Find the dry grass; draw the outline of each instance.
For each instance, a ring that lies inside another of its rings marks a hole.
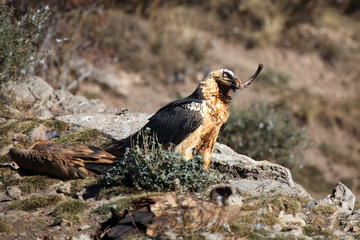
[[[15,172],[8,172],[6,175],[6,173],[1,176],[2,183],[0,186],[1,189],[5,189],[10,186],[17,186],[21,189],[22,193],[30,194],[33,193],[48,189],[49,187],[59,181],[59,180],[51,178],[44,176],[37,175],[33,176],[26,176],[19,178],[15,178],[12,176]]]
[[[72,222],[79,223],[82,221],[81,217],[77,215],[81,213],[89,207],[87,203],[77,200],[68,200],[59,204],[54,210],[51,214],[55,218],[54,221],[54,225],[58,225],[65,219]]]
[[[39,208],[43,208],[54,205],[62,201],[62,198],[56,195],[44,195],[42,196],[31,196],[30,198],[23,200],[16,200],[12,202],[9,206],[9,209],[12,210],[34,211],[35,211],[39,209]]]
[[[11,144],[15,147],[26,147],[30,145],[29,138],[28,138],[30,131],[41,124],[51,128],[60,132],[66,131],[68,124],[64,122],[56,120],[41,120],[34,118],[29,119],[14,119],[7,121],[0,125],[0,138],[1,140],[0,145],[0,149],[7,146]],[[0,106],[1,108],[1,103]]]
[[[82,188],[84,188],[97,185],[98,183],[98,178],[86,178],[84,179],[80,179],[72,180],[70,181],[71,185],[70,194],[71,196],[75,196]]]
[[[11,230],[11,228],[7,220],[3,218],[0,218],[0,233],[9,233]]]
[[[327,215],[335,213],[336,209],[337,208],[333,205],[320,205],[318,206],[313,208],[312,210],[315,214],[325,216],[323,215]]]

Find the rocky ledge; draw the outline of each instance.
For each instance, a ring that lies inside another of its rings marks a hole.
[[[345,185],[339,182],[335,187],[333,193],[320,200],[313,199],[302,187],[293,181],[290,170],[282,166],[266,161],[256,161],[246,156],[237,153],[225,145],[217,143],[212,156],[213,165],[222,172],[227,173],[232,179],[229,183],[234,194],[231,205],[240,205],[241,209],[237,220],[232,225],[233,231],[239,231],[248,236],[259,236],[264,238],[301,239],[324,238],[358,239],[360,235],[360,209],[355,203],[355,197]],[[42,188],[29,191],[8,182],[3,177],[0,183],[0,239],[27,239],[27,237],[41,239],[89,239],[101,222],[98,216],[94,219],[94,209],[114,203],[119,203],[119,199],[126,199],[126,194],[120,191],[116,196],[110,194],[106,199],[94,194],[87,194],[97,187],[87,183],[81,183],[74,181],[65,182],[57,180],[47,188]],[[35,118],[44,119],[54,119],[68,123],[70,129],[97,129],[112,139],[119,139],[124,138],[144,125],[151,114],[133,113],[127,110],[110,109],[98,100],[89,100],[80,96],[75,96],[65,91],[56,91],[40,78],[34,77],[18,84],[9,84],[4,87],[6,94],[14,98],[15,102],[28,105],[27,114]],[[55,206],[37,207],[35,211],[30,213],[23,209],[13,208],[14,202],[38,197],[39,195],[56,196],[63,200],[70,201],[74,199],[86,203],[89,209],[83,212],[83,221],[62,220],[59,224],[51,224]],[[217,233],[204,229],[203,237],[206,239],[229,236],[235,238],[230,229]],[[21,182],[21,178],[30,178],[27,174],[22,173],[20,169],[12,172],[11,182]],[[6,110],[16,117],[23,114],[10,104]],[[170,230],[164,235],[168,238],[180,237]],[[2,163],[2,168],[11,167],[11,163]],[[9,122],[14,120],[2,117],[1,122]],[[5,154],[9,146],[3,146],[1,153]],[[104,220],[110,215],[102,215]],[[270,215],[272,220],[266,221]],[[8,222],[9,228],[4,227]],[[37,232],[30,231],[37,228]]]

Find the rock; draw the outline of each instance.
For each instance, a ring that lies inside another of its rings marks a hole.
[[[4,191],[0,191],[0,202],[12,201],[11,200],[13,199],[11,197],[7,195]]]
[[[86,113],[103,113],[106,109],[106,105],[101,102],[97,99],[93,99],[89,100],[82,96],[77,96],[73,95],[67,91],[61,90],[57,90],[51,95],[51,99],[46,103],[49,107],[51,111],[55,113],[55,115],[71,114]]]
[[[39,77],[31,77],[21,81],[17,82],[13,81],[9,81],[6,85],[6,89],[16,94],[20,101],[30,104],[38,103],[40,104],[46,101],[50,96],[53,92],[53,88],[46,82],[41,78]]]
[[[72,240],[89,240],[93,239],[90,235],[82,234],[78,237],[73,236],[69,239]]]
[[[343,215],[340,217],[339,224],[341,226],[341,230],[347,232],[353,232],[359,234],[360,232],[360,209],[357,209],[348,215]]]
[[[83,225],[79,227],[78,226],[78,231],[83,231],[91,228],[91,226],[84,224],[86,225]]]
[[[70,195],[71,193],[71,183],[69,182],[65,182],[61,184],[60,184],[57,189],[56,192],[58,193],[62,193],[66,195]]]
[[[38,118],[43,119],[49,119],[54,116],[70,114],[87,113],[115,113],[119,111],[114,108],[107,109],[104,103],[97,99],[88,99],[82,96],[76,96],[65,90],[60,90],[54,91],[54,89],[42,79],[38,77],[32,77],[20,82],[11,82],[7,83],[5,89],[14,95],[16,101],[27,105],[31,105],[31,113]]]
[[[90,128],[97,129],[103,132],[111,137],[115,139],[120,139],[124,138],[128,136],[132,133],[138,130],[147,123],[148,119],[152,116],[151,114],[137,113],[133,113],[125,111],[120,115],[98,114],[76,114],[56,117],[57,120],[63,121],[68,123],[74,126],[82,128]]]
[[[239,206],[243,205],[243,201],[241,197],[237,194],[233,194],[228,198],[228,202],[229,206],[239,205]]]
[[[269,195],[267,196],[280,194],[287,195],[293,195],[302,196],[310,199],[312,198],[300,185],[296,184],[292,187],[288,185],[272,179],[255,180],[251,179],[235,179],[229,181],[235,193],[242,195],[252,195],[256,196]]]
[[[333,192],[330,196],[330,198],[333,202],[335,204],[341,207],[345,210],[353,210],[356,198],[354,194],[352,193],[350,189],[346,187],[343,183],[339,182],[338,182],[333,190]]]
[[[347,213],[351,213],[351,212],[354,208],[354,206],[356,198],[349,188],[346,187],[343,183],[339,182],[338,182],[333,190],[332,194],[331,194],[324,198],[315,202],[315,204],[325,204],[329,205],[334,204],[338,206],[341,210]]]
[[[272,227],[275,232],[280,232],[282,230],[282,226],[279,224],[277,223],[272,226]]]
[[[7,188],[7,193],[12,199],[16,200],[21,198],[21,191],[19,187],[17,186],[11,186]]]
[[[291,227],[296,226],[301,226],[301,227],[306,225],[305,221],[306,217],[305,215],[301,213],[297,213],[295,216],[292,214],[286,214],[282,211],[279,212],[278,218],[281,222],[287,226]]]
[[[294,184],[290,170],[280,165],[271,163],[267,161],[256,161],[244,155],[239,154],[234,151],[229,147],[223,144],[216,143],[214,150],[212,154],[212,161],[216,166],[218,168],[222,169],[231,175],[236,178],[249,179],[257,180],[268,179],[272,179],[288,185],[294,188]]]
[[[237,153],[227,146],[222,144],[216,143],[212,156],[212,161],[216,167],[218,169],[231,175],[235,179],[231,181],[231,185],[235,192],[243,194],[259,195],[264,194],[273,195],[277,194],[294,195],[305,196],[303,197],[311,198],[311,196],[299,185],[293,182],[292,176],[290,170],[280,165],[268,162],[269,161],[256,161],[246,156]]]
[[[62,219],[60,225],[60,226],[64,228],[70,227],[74,224],[70,221],[65,219]]]

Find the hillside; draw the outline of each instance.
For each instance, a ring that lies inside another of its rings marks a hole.
[[[27,199],[34,194],[46,195],[55,193],[63,183],[53,179],[40,179],[40,183],[20,171],[15,180],[6,178],[19,170],[9,170],[7,152],[11,146],[28,146],[27,133],[37,124],[45,122],[60,129],[70,135],[85,126],[72,122],[63,127],[64,116],[82,113],[121,115],[130,112],[151,114],[169,102],[190,95],[201,80],[211,71],[223,68],[230,69],[245,82],[261,61],[265,69],[251,87],[233,94],[231,115],[227,126],[218,141],[255,160],[266,160],[289,168],[295,182],[299,184],[315,199],[325,198],[339,181],[345,184],[356,197],[360,198],[360,68],[360,7],[357,1],[312,1],[302,0],[280,1],[243,0],[200,1],[153,1],[147,0],[115,1],[72,0],[62,3],[47,1],[13,1],[0,4],[14,7],[13,11],[2,11],[0,17],[13,19],[0,23],[0,50],[3,54],[0,58],[1,109],[0,114],[0,146],[1,164],[6,163],[1,170],[1,201],[10,201],[4,188],[24,178],[46,186],[39,187],[20,186]],[[300,232],[310,238],[318,235],[340,237],[342,231],[350,231],[349,238],[358,236],[358,230],[325,225],[331,219],[347,222],[338,207],[322,209],[318,212],[309,207],[309,201],[296,200],[300,204],[297,212],[306,223]],[[108,142],[121,127],[111,127],[99,132],[82,142],[99,146]],[[244,194],[246,211],[255,211],[250,205],[264,204],[275,209],[273,213],[278,217],[280,211],[289,215],[291,210],[255,200]],[[37,211],[38,220],[51,225],[55,217],[47,214],[63,200],[55,199],[53,203]],[[77,235],[76,219],[52,229],[59,237],[61,231],[68,231],[65,239]],[[49,87],[35,89],[35,94],[25,95],[33,75],[45,80]],[[99,205],[97,200],[86,209],[85,223],[93,228],[101,221],[94,220],[89,211]],[[76,181],[71,183],[76,189],[63,193],[66,200],[72,200],[84,186]],[[23,214],[27,221],[26,229],[19,228],[21,233],[31,229],[31,214],[26,212],[9,212],[14,215]],[[7,83],[18,87],[14,96],[4,90]],[[19,28],[11,34],[5,30],[11,23]],[[42,226],[37,230],[49,235],[47,227]],[[25,239],[26,236],[8,235],[13,239]],[[20,226],[21,218],[16,218],[12,223]],[[120,195],[128,197],[126,190],[120,189]],[[303,217],[308,210],[313,214],[310,218]],[[282,229],[293,225],[281,222]],[[106,203],[119,200],[110,196]],[[240,237],[252,233],[239,231]],[[10,35],[17,41],[8,41]],[[282,203],[292,200],[281,198]],[[146,195],[140,192],[135,197]],[[359,211],[357,202],[354,211]],[[84,128],[95,128],[95,124]]]

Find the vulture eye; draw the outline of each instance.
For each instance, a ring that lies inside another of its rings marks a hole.
[[[225,72],[222,74],[223,78],[228,78],[228,74]]]

